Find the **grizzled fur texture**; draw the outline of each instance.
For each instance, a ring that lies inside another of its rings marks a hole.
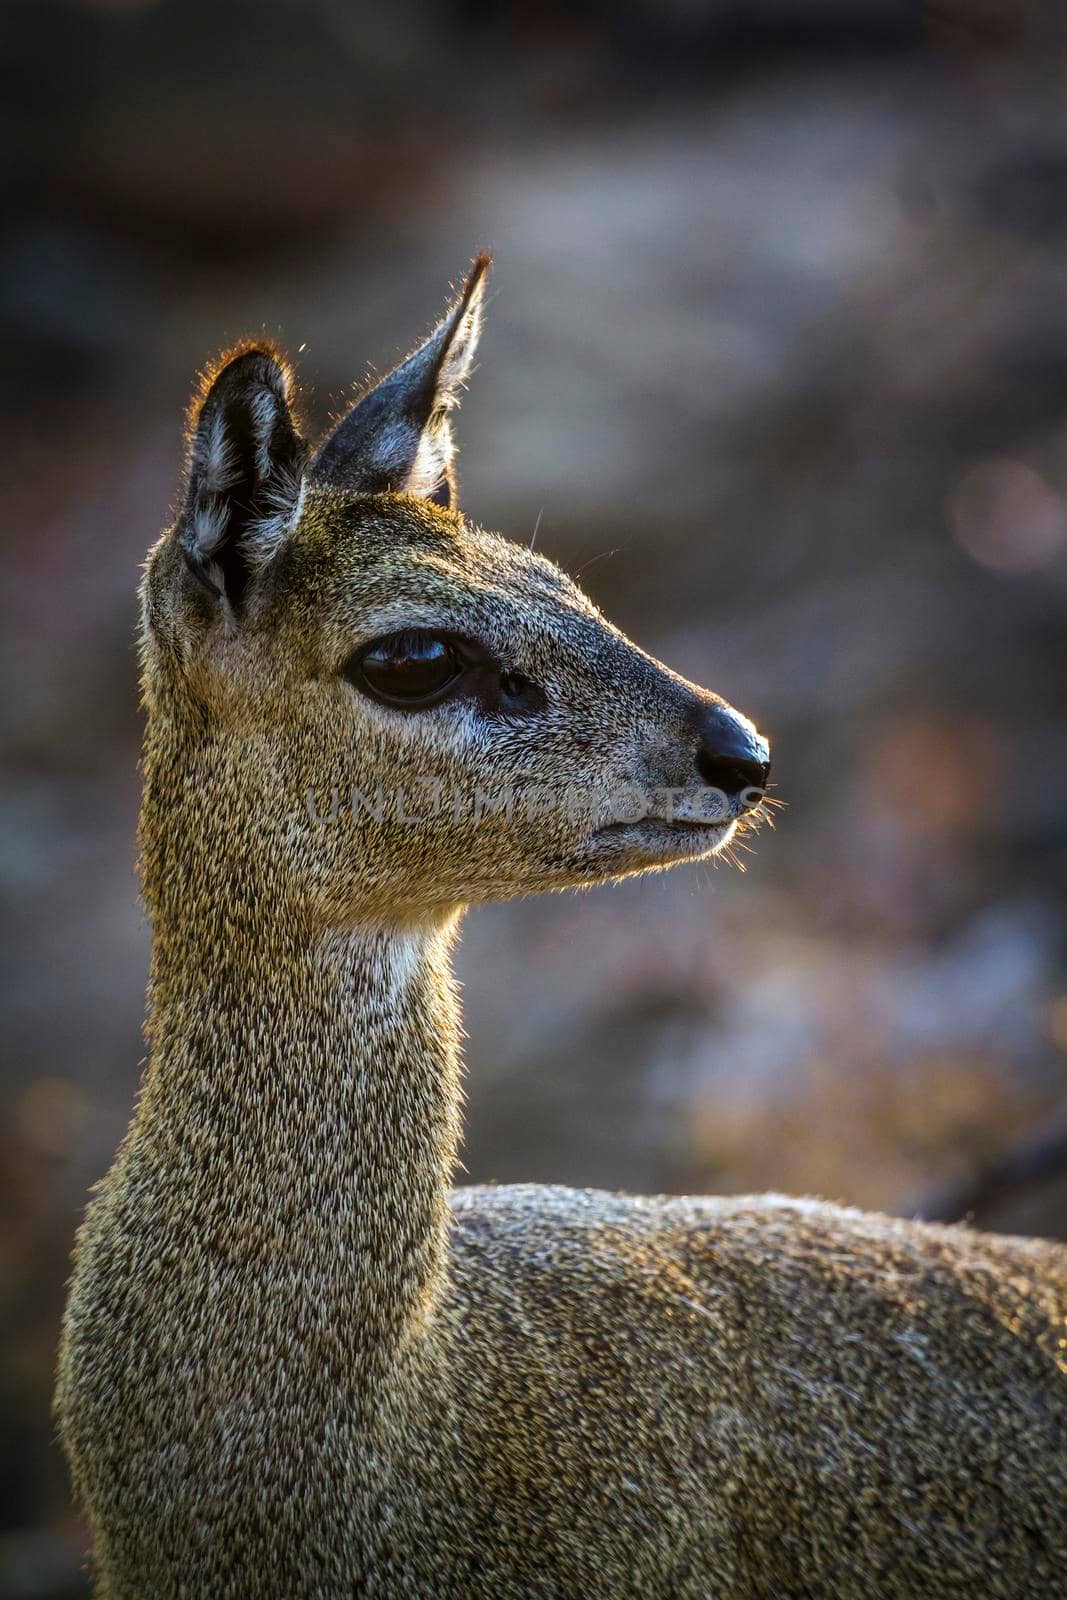
[[[612,829],[558,804],[464,815],[447,798],[529,783],[603,798],[624,784],[690,786],[700,716],[721,704],[637,650],[548,560],[466,523],[456,510],[450,411],[472,362],[486,264],[479,261],[455,307],[420,349],[352,409],[313,456],[299,435],[285,363],[262,345],[240,350],[208,377],[194,412],[186,493],[176,524],[151,553],[143,588],[146,733],[141,870],[154,936],[149,1002],[150,1062],[130,1130],[80,1229],[56,1402],[103,1600],[431,1600],[646,1596],[646,1600],[1057,1598],[1067,1593],[1067,1252],[1052,1244],[909,1223],[801,1199],[639,1199],[537,1186],[451,1190],[460,1129],[460,1023],[448,956],[464,904],[606,879],[713,852],[732,828],[656,816]],[[479,653],[460,693],[419,711],[378,703],[359,676],[359,653],[375,640],[411,629],[470,640]],[[447,801],[416,826],[350,797],[436,777]]]

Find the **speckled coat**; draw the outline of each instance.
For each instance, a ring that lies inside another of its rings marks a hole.
[[[1061,1599],[1067,1591],[1067,1252],[1060,1246],[869,1216],[809,1199],[643,1199],[538,1186],[450,1191],[459,1137],[460,1028],[448,957],[464,904],[646,871],[721,848],[738,818],[709,827],[691,810],[696,727],[716,700],[637,650],[546,560],[470,525],[457,514],[449,411],[471,366],[486,263],[479,262],[450,314],[406,363],[361,399],[310,458],[296,426],[288,369],[266,346],[246,347],[208,374],[193,412],[187,488],[176,523],[151,554],[144,585],[145,792],[141,870],[154,933],[147,1072],[130,1131],[80,1230],[61,1356],[57,1416],[91,1534],[99,1600],[612,1597],[809,1600]],[[369,644],[412,633],[463,642],[465,667],[446,697],[419,710],[380,703],[359,674]],[[447,796],[414,826],[363,796],[433,778]],[[621,784],[676,796],[638,822],[604,824],[603,807]],[[468,797],[526,783],[589,805],[491,806],[475,818]]]

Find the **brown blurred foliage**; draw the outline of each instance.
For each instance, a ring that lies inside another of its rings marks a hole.
[[[51,1372],[70,1241],[82,1204],[124,1129],[139,1070],[146,943],[133,870],[138,735],[134,649],[136,569],[177,491],[182,411],[198,365],[232,338],[265,329],[296,354],[318,424],[373,363],[382,371],[427,324],[477,246],[496,251],[495,291],[481,366],[459,422],[467,512],[559,558],[643,645],[752,713],[775,739],[779,826],[759,837],[744,878],[729,865],[472,913],[461,958],[471,1043],[467,1168],[471,1178],[558,1180],[642,1189],[790,1189],[903,1212],[973,1210],[983,1224],[1067,1236],[1067,1175],[1050,1139],[1067,1097],[1067,979],[1064,968],[1067,771],[1067,33],[1058,8],[1020,0],[588,5],[361,4],[356,0],[11,0],[1,8],[7,208],[0,275],[6,474],[2,852],[6,972],[0,1135],[2,1354],[0,1358],[0,1596],[83,1595],[79,1539],[48,1417]]]

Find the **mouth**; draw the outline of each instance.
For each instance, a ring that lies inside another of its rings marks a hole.
[[[616,821],[599,828],[590,838],[590,848],[597,862],[617,864],[622,871],[629,866],[653,866],[700,859],[714,854],[726,844],[737,827],[737,819],[731,818],[716,822],[694,819],[666,819],[647,817],[637,821]]]

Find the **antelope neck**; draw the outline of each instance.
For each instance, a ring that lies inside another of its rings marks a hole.
[[[278,920],[236,936],[221,917],[211,917],[207,934],[159,924],[158,906],[149,1003],[150,1062],[128,1150],[147,1162],[167,1216],[179,1227],[187,1248],[236,1265],[245,1281],[262,1275],[265,1292],[291,1294],[302,1303],[301,1320],[352,1342],[343,1358],[355,1362],[402,1339],[431,1314],[443,1289],[447,1252],[448,1196],[459,1140],[459,1024],[448,953],[456,923],[402,934],[364,929],[316,936]]]

